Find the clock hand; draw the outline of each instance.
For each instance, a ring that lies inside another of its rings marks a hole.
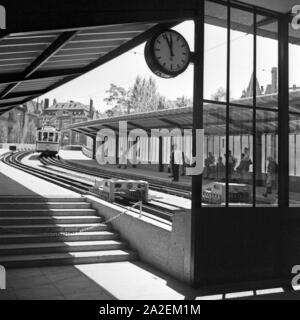
[[[167,43],[170,50],[171,57],[173,57],[174,56],[172,48],[172,44],[166,34],[163,35],[165,36],[163,36]]]
[[[170,44],[171,57],[174,57],[173,46],[173,41],[172,34],[170,34],[170,40],[169,44]]]

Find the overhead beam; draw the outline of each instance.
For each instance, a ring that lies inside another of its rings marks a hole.
[[[256,25],[258,28],[261,27],[268,25],[277,21],[274,17],[267,17],[258,22],[256,22]],[[252,27],[253,29],[253,24]]]
[[[99,131],[100,129],[100,128],[92,126],[89,126],[89,128],[95,131],[95,130]]]
[[[10,104],[8,105],[0,105],[0,113],[4,113],[15,107],[19,105],[20,104]]]
[[[137,129],[139,129],[143,128],[143,127],[136,124],[130,121],[127,121],[127,125],[128,125]]]
[[[162,1],[158,0],[149,1],[131,0],[126,1],[122,0],[116,0],[104,1],[95,0],[85,1],[84,6],[82,1],[75,1],[43,0],[39,5],[15,0],[2,0],[1,4],[5,6],[8,16],[8,23],[7,28],[10,33],[20,33],[31,32],[35,33],[39,30],[58,31],[74,29],[82,29],[88,27],[95,27],[101,25],[125,24],[130,23],[142,23],[154,21],[159,22],[174,19],[190,19],[195,18],[196,0],[188,0],[184,1],[178,0],[166,0]],[[23,14],[15,14],[17,12]]]
[[[93,134],[93,132],[88,130],[89,129],[84,128],[80,128],[80,132],[81,131],[84,133]]]
[[[22,97],[26,98],[27,97],[43,95],[45,92],[45,90],[37,90],[35,91],[27,91],[15,93],[11,93],[5,97],[0,99],[5,101],[7,99],[22,98]]]
[[[18,86],[20,82],[29,77],[45,63],[57,52],[70,40],[75,36],[77,32],[75,31],[68,31],[70,32],[65,32],[58,37],[43,53],[26,68],[20,81],[13,83],[12,83],[5,88],[0,94],[0,98],[4,98]]]
[[[12,102],[8,103],[0,103],[0,109],[3,108],[8,107],[15,106],[23,104],[23,102]]]
[[[86,67],[86,72],[90,71],[95,68],[98,67],[115,58],[136,47],[146,41],[155,33],[160,30],[164,28],[170,28],[175,26],[179,24],[182,20],[178,21],[179,20],[175,21],[174,21],[166,23],[161,23],[151,28],[137,36],[131,40],[128,41],[122,45],[111,51],[90,64]]]
[[[168,119],[162,118],[160,118],[159,121],[161,121],[167,124],[168,125],[169,125],[175,128],[179,128],[181,129],[182,127],[183,126],[174,121]]]
[[[88,133],[84,132],[80,129],[69,129],[80,134],[82,134],[88,136],[92,138],[93,138],[97,135],[91,134],[93,133]]]
[[[0,84],[7,84],[19,82],[23,82],[35,80],[42,80],[47,78],[51,78],[69,76],[74,76],[80,74],[81,74],[85,71],[81,68],[76,68],[78,69],[63,69],[44,71],[35,72],[32,76],[26,78],[25,79],[23,74],[4,74],[0,75]]]
[[[102,127],[115,131],[119,128],[116,128],[112,126],[105,124],[101,124]]]
[[[38,58],[25,70],[25,78],[27,78],[31,75],[36,71],[53,56],[69,41],[77,34],[77,31],[68,31],[70,32],[65,32],[58,37]]]

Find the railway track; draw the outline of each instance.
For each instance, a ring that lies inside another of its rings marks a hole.
[[[66,172],[66,174],[54,172],[33,167],[26,164],[22,163],[22,159],[27,156],[33,152],[18,152],[16,153],[9,153],[2,155],[1,160],[4,163],[19,170],[23,171],[39,178],[55,184],[59,186],[73,191],[82,194],[97,196],[99,196],[89,191],[93,184],[90,182],[84,182],[77,179],[70,178]],[[157,218],[169,221],[172,221],[172,219],[174,212],[166,208],[158,203],[152,202],[154,203],[143,204],[143,214],[147,216],[147,215],[151,215],[151,217]],[[126,206],[131,206],[135,203],[121,198],[114,203],[126,209]],[[41,158],[41,162],[48,165],[57,166],[58,161],[50,158],[46,160]],[[69,170],[74,171],[75,174],[78,170],[73,168],[73,170],[69,166],[68,168],[62,164],[58,166],[60,167]],[[90,173],[85,172],[85,174],[94,176],[94,173],[88,172]]]
[[[59,160],[55,158],[41,158],[41,162],[46,165],[52,165],[66,169],[72,171],[78,172],[84,174],[90,175],[96,177],[108,179],[114,178],[125,179],[120,174],[112,172],[109,173],[105,170],[97,169],[97,171],[94,170],[84,169],[78,166],[70,164],[62,160]],[[191,192],[187,190],[183,190],[175,187],[171,187],[162,185],[155,183],[150,182],[149,185],[150,189],[153,190],[181,197],[188,199],[191,199]]]

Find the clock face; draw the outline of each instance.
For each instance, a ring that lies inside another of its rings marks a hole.
[[[154,49],[153,47],[155,57],[157,61],[165,70],[170,71],[179,71],[184,70],[189,62],[189,48],[187,43],[185,39],[179,34],[172,31],[168,31],[163,33],[156,38],[154,42]]]
[[[157,75],[166,78],[174,77],[180,74],[185,71],[189,64],[190,60],[190,50],[187,42],[182,35],[175,31],[168,28],[167,30],[160,32],[154,36],[151,40],[147,42],[145,49],[145,55],[146,61],[151,70]]]

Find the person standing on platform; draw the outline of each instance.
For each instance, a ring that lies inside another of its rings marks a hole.
[[[122,165],[124,169],[127,169],[127,150],[123,150],[123,148],[120,149],[121,156],[120,161],[121,159],[120,163],[121,162],[117,167],[118,168],[122,168]]]
[[[268,162],[267,171],[266,186],[266,190],[264,194],[263,192],[263,196],[266,197],[267,197],[269,193],[271,196],[273,189],[273,187],[276,187],[276,183],[278,170],[278,166],[276,162],[273,158],[273,157],[270,156],[267,158]]]
[[[215,174],[216,167],[215,158],[212,152],[208,152],[208,156],[205,160],[204,162],[205,166],[204,172],[203,174],[203,178],[212,180],[215,179]]]
[[[221,156],[219,156],[218,161],[216,165],[216,180],[219,181],[224,181],[225,179],[225,175],[226,177],[225,173],[226,169]]]
[[[244,156],[242,160],[243,165],[242,166],[241,174],[242,182],[245,183],[249,183],[249,177],[250,165],[252,165],[252,161],[250,155],[249,149],[248,148],[244,148]]]
[[[234,171],[234,169],[236,165],[236,161],[237,161],[232,154],[231,150],[229,150],[228,153],[228,173],[229,181],[231,181],[233,177]],[[226,154],[225,157],[226,159]]]
[[[169,173],[172,173],[168,176],[171,178],[174,178],[173,166],[174,162],[174,145],[171,144],[170,159],[169,169],[170,169]]]
[[[179,173],[180,165],[182,165],[182,153],[178,148],[176,144],[172,147],[171,157],[171,161],[173,176],[173,180],[174,182],[178,182],[179,180]]]

